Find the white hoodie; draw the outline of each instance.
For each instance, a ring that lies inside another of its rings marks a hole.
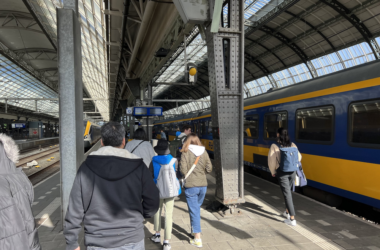
[[[205,151],[205,147],[204,146],[200,146],[191,144],[189,145],[189,149],[196,157],[197,155],[197,157],[202,155]]]

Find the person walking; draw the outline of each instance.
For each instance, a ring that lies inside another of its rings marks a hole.
[[[0,134],[0,236],[0,249],[25,250],[41,250],[41,248],[38,237],[38,233],[31,207],[34,199],[34,190],[32,185],[28,178],[22,170],[22,168],[16,168],[15,163],[17,163],[19,158],[19,151],[18,147],[12,138],[4,134]]]
[[[162,128],[161,130],[161,134],[160,132],[161,138],[161,139],[166,140],[167,140],[166,134]]]
[[[134,132],[133,136],[133,140],[128,142],[125,147],[125,149],[129,151],[129,152],[138,156],[142,158],[146,166],[149,167],[151,163],[152,158],[156,155],[151,144],[147,141],[147,137],[145,132],[141,127]]]
[[[178,137],[181,133],[180,129],[178,127],[176,130],[176,137]]]
[[[84,235],[87,250],[102,250],[106,249],[119,250],[144,250],[144,218],[153,218],[159,207],[159,193],[148,169],[141,158],[125,150],[125,131],[122,124],[115,122],[109,122],[101,127],[101,149],[91,153],[80,167],[75,178],[71,192],[67,212],[64,223],[64,233],[66,240],[66,250],[80,250],[78,239],[83,224],[85,230]]]
[[[291,188],[294,183],[298,166],[301,161],[302,157],[297,148],[295,144],[291,142],[287,129],[283,128],[279,128],[277,132],[277,143],[272,144],[269,151],[268,158],[268,165],[270,170],[273,177],[277,177],[280,185],[281,190],[283,194],[285,202],[286,210],[282,215],[286,218],[284,221],[287,225],[296,226],[295,211],[292,196],[292,192]]]
[[[176,174],[178,167],[178,163],[177,159],[170,154],[168,141],[160,139],[154,149],[158,155],[153,157],[152,162],[149,168],[151,172],[155,182],[158,187],[160,194],[160,206],[157,212],[154,217],[154,226],[155,234],[151,238],[152,242],[159,243],[161,242],[160,232],[161,228],[161,218],[162,208],[165,204],[165,228],[163,246],[163,250],[170,250],[171,248],[169,241],[171,238],[173,219],[174,202],[174,198],[181,194],[181,191],[178,179],[176,178]]]
[[[182,143],[183,145],[187,137],[191,132],[191,126],[187,124],[183,125],[181,128],[181,132],[177,137],[182,140]]]
[[[206,174],[212,172],[212,165],[209,156],[196,133],[190,133],[187,137],[185,142],[181,150],[182,154],[181,159],[180,171],[185,178],[185,194],[190,215],[191,230],[195,238],[190,240],[190,244],[200,248],[202,245],[201,235],[200,214],[200,208],[204,200],[207,190],[207,181]]]

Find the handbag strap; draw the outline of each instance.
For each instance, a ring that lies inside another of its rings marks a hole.
[[[193,171],[198,163],[198,162],[200,158],[200,156],[198,156],[195,161],[188,173],[186,175],[184,179],[185,181]]]
[[[129,153],[133,153],[144,141],[142,141]]]

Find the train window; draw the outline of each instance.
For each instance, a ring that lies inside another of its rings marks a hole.
[[[277,135],[277,131],[279,127],[287,128],[287,112],[278,112],[274,113],[270,113],[265,115],[264,120],[264,138],[267,139],[276,139]]]
[[[247,115],[245,116],[244,117],[244,137],[257,138],[258,138],[258,132],[259,120],[259,116],[257,115]]]
[[[359,147],[361,143],[363,147],[364,146],[377,147],[380,145],[380,99],[375,101],[370,101],[366,102],[354,103],[349,106],[349,143]]]
[[[333,142],[334,120],[334,106],[325,106],[323,107],[316,107],[312,108],[300,109],[296,111],[296,141],[304,141],[327,142]]]
[[[202,122],[201,127],[201,133],[200,134],[202,135],[206,133],[206,122],[204,122],[206,121]]]

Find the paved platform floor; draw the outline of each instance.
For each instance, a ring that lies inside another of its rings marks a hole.
[[[279,186],[245,173],[246,203],[240,206],[242,215],[229,218],[223,218],[219,215],[208,212],[204,208],[212,201],[215,190],[215,178],[208,175],[209,186],[207,195],[201,212],[202,220],[201,224],[202,230],[203,249],[263,249],[270,250],[281,249],[285,250],[290,249],[326,249],[330,250],[341,249],[361,249],[380,250],[380,228],[372,225],[299,195],[294,195],[295,205],[297,214],[296,218],[298,223],[297,227],[291,227],[284,224],[281,215],[284,205]],[[62,231],[62,223],[60,219],[60,200],[59,173],[35,187],[35,202],[33,208],[35,219],[43,223],[38,230],[43,250],[58,250],[65,249],[65,241]],[[196,248],[189,244],[190,222],[185,198],[182,194],[179,200],[175,202],[174,221],[171,243],[173,249],[187,250]],[[162,249],[161,245],[153,243],[148,239],[153,233],[153,219],[145,221],[146,249]],[[81,250],[85,249],[83,242],[83,231],[80,236]]]

